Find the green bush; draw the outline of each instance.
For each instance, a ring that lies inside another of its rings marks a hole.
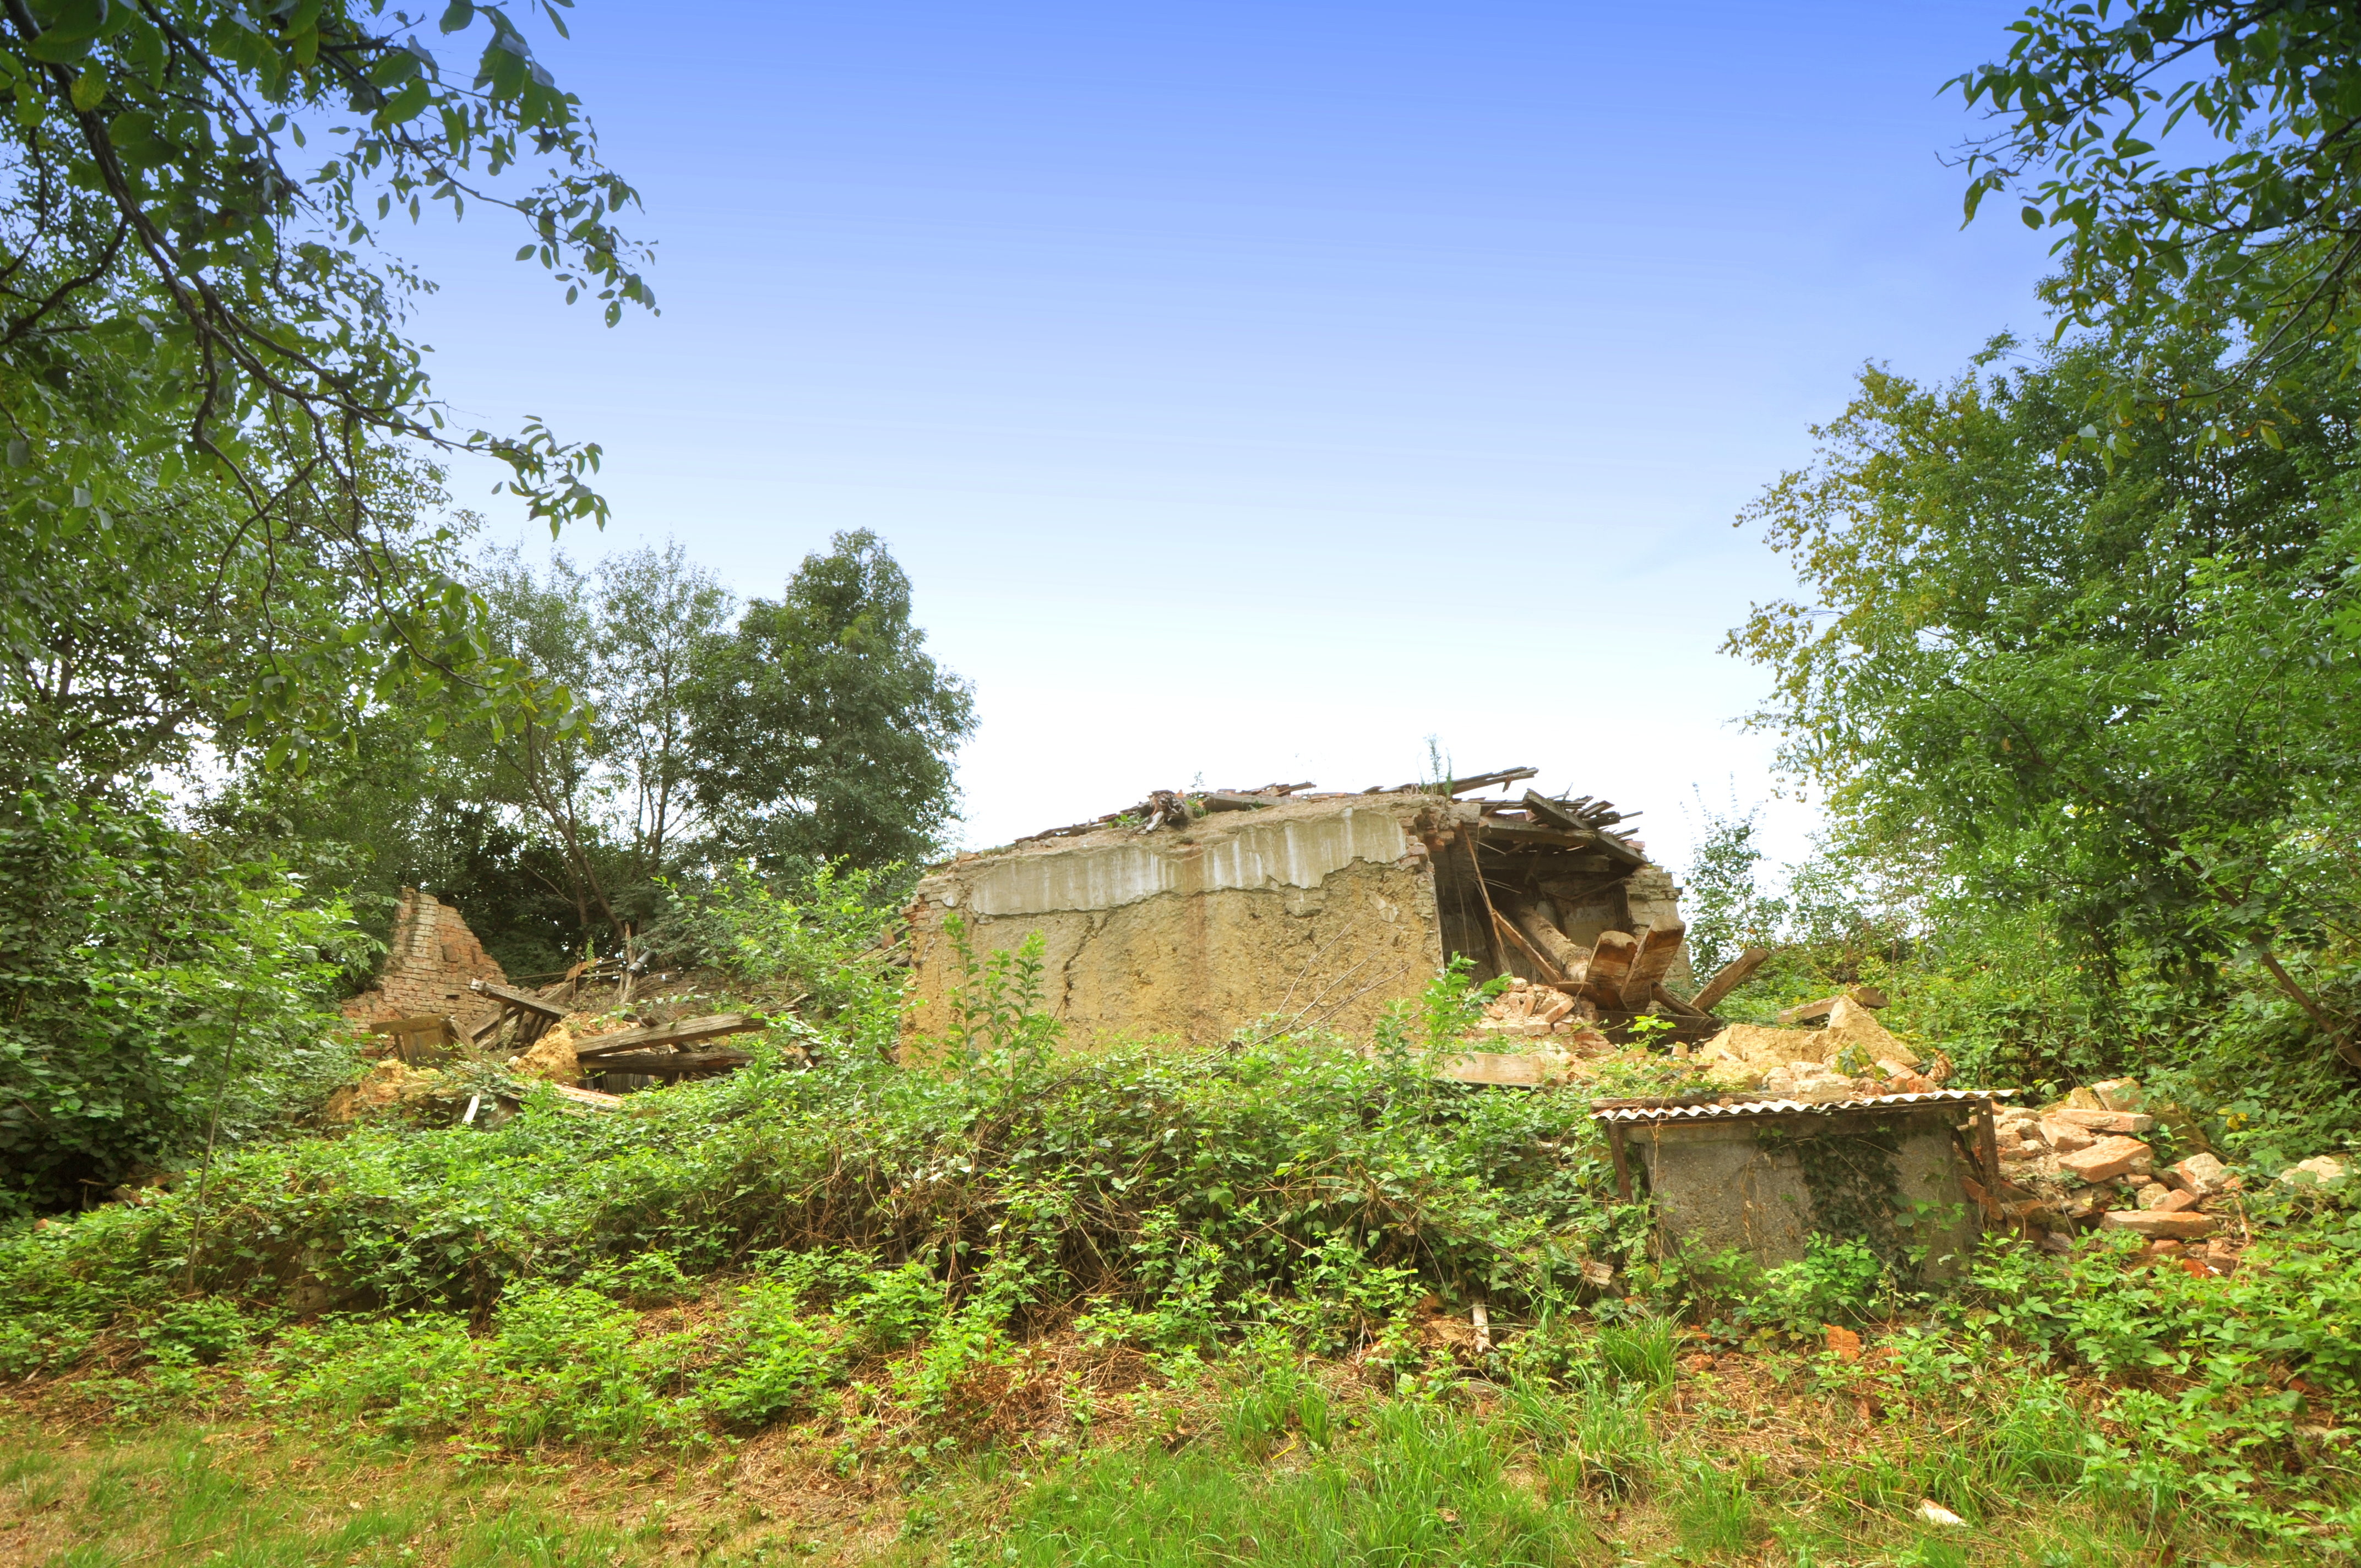
[[[2333,1204],[2251,1247],[2234,1276],[2201,1278],[2171,1266],[2127,1270],[2117,1247],[2093,1247],[2062,1263],[2005,1240],[1989,1245],[1972,1277],[1973,1296],[1949,1310],[1960,1325],[2032,1346],[2112,1380],[2098,1413],[2104,1429],[2084,1430],[2054,1384],[2031,1385],[2004,1420],[2003,1447],[2022,1474],[2058,1475],[2073,1467],[2078,1486],[2150,1522],[2185,1512],[2216,1519],[2268,1538],[2328,1544],[2295,1510],[2333,1505],[2356,1478],[2350,1465],[2306,1453],[2299,1383],[2347,1408],[2361,1393],[2361,1254],[2344,1245],[2345,1215]],[[2350,1517],[2335,1539],[2353,1543]]]
[[[1766,1269],[1748,1306],[1749,1316],[1798,1335],[1815,1335],[1827,1324],[1863,1323],[1894,1299],[1895,1292],[1887,1266],[1864,1242],[1857,1240],[1832,1240],[1815,1233],[1806,1237],[1806,1255],[1803,1259]]]
[[[713,1383],[708,1398],[712,1408],[725,1421],[741,1426],[759,1426],[803,1409],[838,1376],[844,1356],[825,1327],[799,1317],[800,1295],[793,1287],[775,1280],[763,1280],[740,1289],[741,1310],[731,1332],[741,1347],[738,1363]]]
[[[760,1254],[841,1248],[931,1264],[837,1310],[874,1324],[881,1343],[908,1331],[907,1292],[946,1291],[954,1306],[977,1291],[1003,1256],[1024,1263],[1028,1299],[1087,1298],[1219,1328],[1267,1297],[1293,1297],[1308,1277],[1336,1291],[1345,1320],[1371,1321],[1416,1277],[1451,1298],[1482,1292],[1502,1310],[1576,1290],[1584,1259],[1621,1256],[1638,1233],[1613,1203],[1611,1168],[1582,1097],[1566,1091],[1502,1095],[1435,1080],[1417,1064],[1371,1061],[1342,1044],[1280,1039],[1208,1061],[1143,1053],[948,1073],[907,1071],[857,1054],[794,1071],[767,1056],[731,1077],[639,1096],[617,1114],[584,1118],[536,1099],[501,1128],[379,1126],[235,1150],[213,1172],[197,1281],[207,1289],[271,1299],[300,1273],[349,1304],[489,1310],[511,1289],[535,1282],[612,1284],[620,1263],[659,1249],[689,1278],[752,1267]],[[0,1238],[0,1310],[107,1313],[173,1292],[185,1271],[194,1195],[184,1183],[147,1203]]]
[[[869,869],[825,861],[807,875],[784,884],[763,877],[752,864],[736,865],[697,892],[672,888],[675,908],[651,938],[721,968],[750,986],[796,995],[798,1013],[868,1050],[891,1048],[898,1032],[904,970],[895,967],[892,938],[909,876],[900,865]]]
[[[98,1190],[191,1160],[211,1137],[232,1144],[283,1124],[352,1070],[354,1047],[327,998],[362,941],[341,903],[313,905],[303,888],[274,864],[224,864],[203,841],[171,829],[155,799],[109,800],[45,778],[0,805],[0,1214],[81,1207]]]

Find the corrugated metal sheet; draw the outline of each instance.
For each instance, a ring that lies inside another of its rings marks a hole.
[[[1594,1111],[1594,1119],[1613,1124],[1821,1113],[1900,1108],[1916,1105],[1971,1104],[1987,1098],[2004,1099],[2020,1091],[2010,1088],[1982,1091],[1945,1090],[1816,1102],[1789,1100],[1750,1101],[1733,1104],[1701,1104],[1653,1107],[1622,1107]]]

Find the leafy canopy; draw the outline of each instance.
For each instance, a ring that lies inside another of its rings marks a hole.
[[[2061,272],[2052,288],[2059,334],[2103,328],[2121,350],[2163,329],[2229,332],[2228,367],[2180,361],[2161,389],[2142,373],[2165,367],[2134,356],[2103,392],[2122,422],[2159,396],[2214,398],[2235,382],[2279,384],[2322,350],[2349,371],[2360,348],[2361,299],[2354,269],[2361,256],[2361,16],[2351,7],[2294,0],[2166,0],[2148,4],[2041,0],[2013,23],[2010,53],[1953,80],[1969,105],[1984,104],[2002,127],[1968,148],[1966,209],[1971,221],[1986,195],[2011,192],[2028,227],[2058,229]],[[2229,401],[2217,408],[2213,429],[2281,439],[2290,411]],[[2202,129],[2220,156],[2188,156]]]
[[[403,487],[381,484],[384,445],[499,457],[530,513],[551,522],[607,515],[592,488],[598,448],[564,443],[536,420],[510,434],[454,426],[435,401],[403,314],[424,280],[372,248],[392,214],[489,202],[523,220],[525,247],[574,297],[594,295],[612,324],[626,302],[653,307],[636,266],[645,254],[612,225],[636,194],[602,163],[577,100],[556,87],[506,8],[451,4],[430,32],[381,0],[305,0],[252,8],[221,0],[26,0],[0,13],[0,423],[7,467],[0,504],[10,543],[0,554],[0,641],[37,661],[79,615],[115,624],[152,612],[141,592],[163,582],[260,584],[261,656],[221,716],[233,729],[274,729],[288,746],[339,732],[352,695],[412,680],[515,689],[515,672],[489,660],[466,587],[412,543],[418,520]],[[481,42],[471,68],[437,58],[442,34]],[[541,6],[561,34],[560,0]]]
[[[1922,861],[1971,896],[2055,909],[2097,974],[2125,961],[2202,981],[2226,957],[2255,956],[2288,984],[2277,950],[2351,937],[2356,927],[2355,822],[2344,784],[2361,765],[2361,651],[2350,634],[2361,579],[2353,565],[2361,532],[2353,489],[2361,389],[2332,374],[2286,388],[2284,402],[2300,412],[2282,445],[2212,441],[2201,417],[2181,410],[2114,462],[2069,441],[2092,393],[2125,373],[2122,356],[2089,342],[2015,371],[1984,369],[1930,388],[1872,367],[1845,414],[1816,433],[1823,444],[1813,467],[1784,476],[1748,510],[1802,577],[1803,597],[1758,606],[1725,648],[1773,671],[1775,695],[1755,721],[1785,733],[1784,762],[1826,786],[1834,813],[1862,845]],[[2140,352],[2192,370],[2213,361],[2219,339],[2157,341]]]
[[[203,840],[172,830],[154,799],[118,804],[36,782],[0,810],[0,873],[10,892],[0,916],[0,1215],[32,1208],[78,1208],[97,1193],[185,1157],[213,1131],[234,1142],[309,1108],[352,1069],[353,1047],[324,999],[329,982],[364,947],[341,902],[317,900],[276,864],[226,861]]]
[[[924,632],[912,622],[910,581],[875,535],[860,531],[834,535],[830,552],[807,555],[778,601],[751,600],[730,636],[713,649],[690,693],[696,795],[730,851],[781,867],[844,858],[864,866],[921,861],[939,847],[956,796],[950,758],[975,726],[972,689],[924,652]]]

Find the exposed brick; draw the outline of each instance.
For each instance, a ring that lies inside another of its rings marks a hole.
[[[2200,1153],[2188,1157],[2169,1168],[2186,1188],[2202,1197],[2235,1189],[2236,1178],[2217,1157],[2208,1153]]]
[[[2101,1218],[2101,1228],[2128,1231],[2152,1240],[2160,1238],[2192,1239],[2211,1234],[2214,1222],[2203,1214],[2157,1211],[2113,1211]]]
[[[2097,1082],[2089,1087],[2103,1106],[2111,1111],[2121,1112],[2140,1112],[2146,1110],[2144,1091],[2134,1079],[2125,1078]]]
[[[342,1004],[345,1015],[360,1024],[428,1014],[450,1014],[466,1030],[491,1018],[499,1007],[469,991],[470,981],[507,983],[502,968],[486,953],[456,908],[414,889],[402,889],[386,950],[375,986]]]
[[[2059,1167],[2093,1185],[2134,1172],[2145,1173],[2150,1168],[2153,1156],[2148,1145],[2128,1136],[2108,1136],[2085,1149],[2059,1155]]]
[[[2041,1124],[2041,1134],[2051,1148],[2062,1156],[2089,1148],[2098,1140],[2090,1132],[2073,1124],[2054,1120],[2045,1120]]]

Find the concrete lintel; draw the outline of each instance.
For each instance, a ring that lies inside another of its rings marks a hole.
[[[983,918],[1111,909],[1169,893],[1206,893],[1230,889],[1317,888],[1333,873],[1357,861],[1394,862],[1411,851],[1411,839],[1398,814],[1381,807],[1347,807],[1290,820],[1259,820],[1260,814],[1219,830],[1201,828],[1195,843],[1183,842],[1180,834],[1161,832],[1114,846],[1099,840],[1071,849],[1044,850],[972,861],[921,886],[920,893],[951,892],[950,902]]]

